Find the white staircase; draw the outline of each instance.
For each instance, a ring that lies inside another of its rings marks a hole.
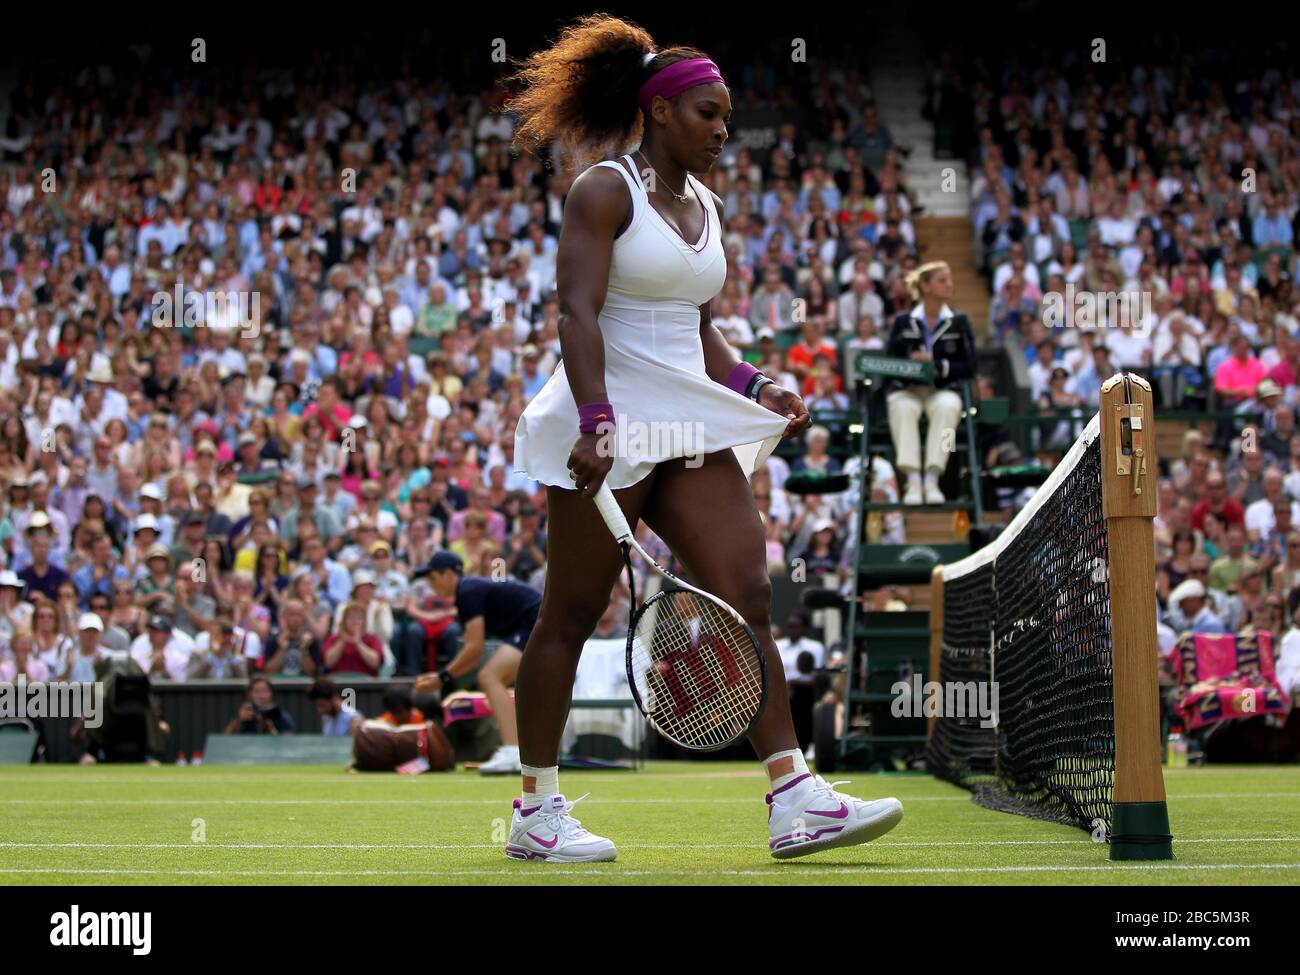
[[[955,159],[936,159],[933,152],[933,125],[922,116],[927,67],[918,35],[906,18],[886,19],[873,45],[870,84],[880,120],[889,128],[895,144],[911,151],[904,161],[909,183],[927,217],[969,217],[969,186],[964,163]]]

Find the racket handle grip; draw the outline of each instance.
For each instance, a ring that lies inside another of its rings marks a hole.
[[[594,498],[597,507],[614,537],[619,543],[632,538],[633,534],[624,515],[607,483],[603,481]]]

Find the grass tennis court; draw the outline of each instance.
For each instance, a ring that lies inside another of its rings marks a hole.
[[[753,884],[776,883],[895,884],[1300,884],[1300,780],[1295,767],[1232,767],[1165,770],[1177,860],[1169,864],[1112,864],[1083,831],[980,808],[962,790],[927,776],[852,774],[844,791],[863,796],[896,795],[906,804],[906,819],[882,841],[778,863],[767,855],[763,774],[748,764],[651,763],[644,772],[562,772],[561,784],[571,798],[593,792],[574,812],[585,825],[620,844],[616,863],[564,865],[507,862],[498,841],[518,780],[465,773],[415,776],[349,774],[321,767],[106,767],[35,766],[0,769],[0,882],[7,884],[253,884],[576,883]],[[192,841],[201,818],[206,842]]]

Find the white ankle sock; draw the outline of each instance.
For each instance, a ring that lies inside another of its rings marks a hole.
[[[768,771],[771,779],[772,792],[775,794],[785,787],[793,783],[799,778],[810,774],[802,751],[796,748],[776,753],[764,759],[763,764]],[[788,771],[778,776],[772,776],[772,765],[786,758],[790,759],[792,764]]]
[[[558,766],[542,767],[534,767],[521,764],[523,786],[522,793],[522,798],[525,804],[532,805],[551,796],[558,794]]]

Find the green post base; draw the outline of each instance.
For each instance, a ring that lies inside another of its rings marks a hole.
[[[1166,801],[1155,802],[1114,804],[1109,859],[1113,861],[1156,860],[1174,860]]]

